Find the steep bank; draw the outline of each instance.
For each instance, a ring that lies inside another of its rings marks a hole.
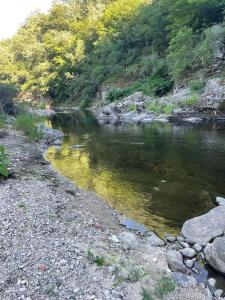
[[[118,215],[93,193],[83,191],[67,182],[52,171],[42,157],[37,145],[28,143],[22,135],[12,130],[2,130],[1,135],[1,142],[7,149],[14,169],[13,177],[5,181],[1,181],[0,207],[1,251],[0,295],[2,299],[99,299],[125,299],[130,300],[145,299],[142,293],[142,287],[152,294],[154,300],[163,297],[167,299],[208,299],[206,290],[195,284],[186,289],[178,287],[172,295],[167,294],[173,287],[170,282],[166,288],[162,287],[164,278],[171,278],[171,272],[168,268],[165,247],[153,247],[154,242],[159,243],[152,233],[149,237],[142,237],[133,233],[129,232],[119,225]]]
[[[195,83],[195,91],[189,87],[185,87],[180,89],[175,90],[172,94],[159,98],[155,98],[146,96],[141,92],[135,93],[123,99],[114,101],[110,104],[107,100],[107,94],[102,95],[101,100],[96,101],[91,109],[96,115],[99,120],[103,122],[111,122],[113,123],[119,121],[126,122],[145,123],[149,123],[153,121],[191,123],[197,124],[203,122],[210,122],[225,121],[224,100],[225,102],[225,83],[223,79],[219,78],[214,78],[207,81],[204,87],[197,89],[197,85],[202,83],[200,81]],[[107,93],[109,94],[110,88]]]

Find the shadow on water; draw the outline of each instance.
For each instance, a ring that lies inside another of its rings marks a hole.
[[[215,195],[225,195],[224,177],[225,173],[225,150],[224,131],[211,130],[165,124],[155,123],[143,126],[138,125],[120,124],[116,126],[112,125],[100,125],[90,113],[75,112],[70,114],[57,114],[51,121],[53,127],[63,130],[66,135],[61,148],[49,147],[47,158],[57,170],[83,188],[96,191],[102,197],[112,206],[129,217],[155,230],[160,234],[167,232],[177,232],[185,221],[190,218],[206,212],[214,206]]]

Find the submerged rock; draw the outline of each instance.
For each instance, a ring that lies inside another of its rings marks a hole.
[[[225,230],[225,206],[220,206],[211,210],[207,213],[201,216],[197,217],[196,217],[185,222],[182,228],[182,233],[185,238],[194,242],[200,244],[208,242],[214,238],[221,235]]]
[[[225,273],[225,237],[223,236],[224,237],[219,237],[214,240],[213,243],[209,244],[204,250],[205,257],[207,262],[216,270],[222,273]]]

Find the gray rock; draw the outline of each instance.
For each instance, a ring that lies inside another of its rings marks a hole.
[[[54,129],[48,127],[44,124],[39,124],[38,127],[39,132],[41,132],[43,136],[43,137],[48,143],[52,143],[57,140],[60,140],[64,135],[60,130]]]
[[[216,281],[214,278],[210,278],[209,280],[208,278],[208,282],[209,286],[214,287],[215,287]]]
[[[223,206],[225,206],[225,198],[221,197],[217,197],[216,200],[217,204]]]
[[[114,243],[119,243],[120,241],[116,235],[112,235],[110,238],[110,240]]]
[[[54,141],[53,144],[53,145],[58,146],[60,146],[62,143],[62,141],[58,139]]]
[[[186,259],[185,264],[188,268],[192,268],[194,264],[195,263],[191,260],[187,260]]]
[[[182,255],[177,251],[173,250],[169,250],[167,253],[167,261],[169,266],[172,271],[176,272],[180,272],[185,274],[187,273],[187,269],[184,264],[183,261]]]
[[[177,239],[173,236],[166,236],[167,241],[170,242],[175,242],[176,240]]]
[[[119,239],[122,245],[123,249],[127,250],[132,249],[134,249],[138,247],[139,243],[137,237],[134,233],[126,232],[124,232],[119,235]]]
[[[218,289],[214,292],[214,296],[218,298],[221,296],[222,296],[223,292],[223,290],[219,289]]]
[[[202,120],[202,118],[198,117],[190,117],[188,118],[184,118],[183,121],[196,124],[196,123],[200,123]]]
[[[182,242],[180,243],[183,248],[190,248],[190,245],[189,244],[185,242]]]
[[[225,206],[218,206],[207,213],[203,215],[189,220],[185,222],[182,228],[182,233],[185,238],[192,240],[196,243],[202,244],[208,242],[214,238],[222,234],[225,230]]]
[[[161,239],[153,232],[152,231],[150,235],[150,232],[148,232],[148,237],[147,235],[146,240],[148,243],[149,244],[154,247],[161,247],[165,245],[165,242]]]
[[[202,246],[201,246],[197,243],[193,245],[193,249],[197,252],[200,252],[202,250]]]
[[[196,256],[196,251],[194,249],[190,248],[186,248],[181,250],[181,254],[185,257],[192,258],[195,256]]]
[[[177,240],[180,242],[184,242],[184,238],[182,237],[177,237]]]
[[[204,250],[205,257],[207,262],[215,269],[220,272],[225,273],[225,237],[223,236],[224,237],[219,237],[214,240],[213,243],[209,244]]]
[[[196,288],[197,284],[197,282],[195,278],[191,276],[185,275],[179,272],[174,272],[172,273],[175,281],[178,286],[184,288]]]

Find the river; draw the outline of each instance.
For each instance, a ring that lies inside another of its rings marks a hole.
[[[209,211],[215,204],[215,196],[225,196],[225,147],[224,130],[220,129],[195,128],[191,126],[181,126],[170,124],[153,123],[144,126],[132,124],[101,125],[90,112],[77,112],[71,113],[57,113],[50,122],[53,128],[61,129],[66,135],[60,148],[54,146],[50,147],[46,156],[55,169],[84,189],[93,190],[113,207],[126,216],[143,224],[162,235],[168,232],[177,234],[185,220]]]

